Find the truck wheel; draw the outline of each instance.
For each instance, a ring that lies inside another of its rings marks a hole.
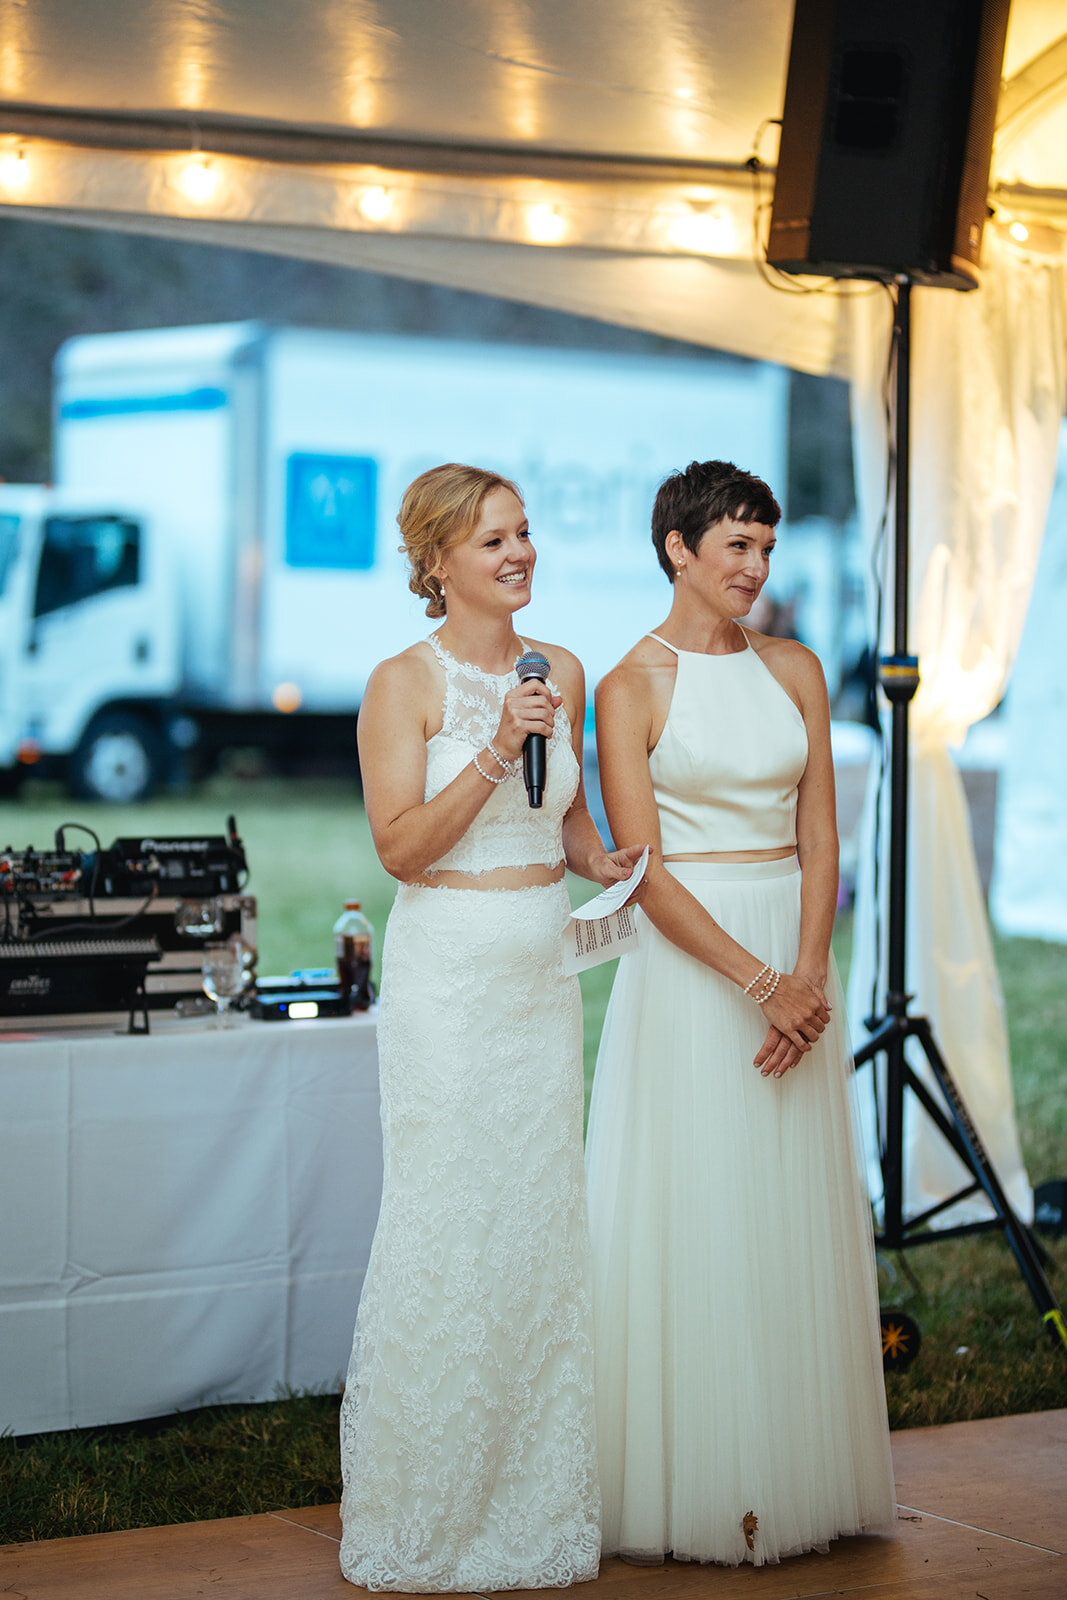
[[[149,722],[135,713],[109,712],[101,715],[90,724],[71,758],[68,784],[73,794],[80,798],[122,803],[136,801],[151,793],[158,785],[164,769],[164,754],[160,737]]]

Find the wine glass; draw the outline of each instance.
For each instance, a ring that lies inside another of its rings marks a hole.
[[[215,1003],[217,1016],[213,1026],[228,1027],[233,1025],[235,1017],[230,1008],[232,998],[240,993],[245,985],[246,978],[239,949],[225,942],[205,945],[202,962],[202,987],[210,999]]]

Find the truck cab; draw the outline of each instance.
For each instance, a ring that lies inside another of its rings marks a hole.
[[[76,794],[118,801],[132,799],[161,778],[165,746],[157,733],[162,707],[177,685],[177,652],[163,564],[144,516],[69,491],[0,485],[0,775],[9,789],[30,771],[63,776]]]

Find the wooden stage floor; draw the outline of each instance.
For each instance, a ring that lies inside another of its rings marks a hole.
[[[773,1567],[730,1569],[669,1563],[660,1568],[638,1568],[608,1559],[597,1582],[580,1586],[582,1600],[779,1600],[831,1595],[876,1600],[1067,1600],[1067,1410],[901,1432],[893,1438],[900,1517],[894,1537],[841,1540],[824,1556],[810,1553]],[[0,1595],[27,1600],[193,1600],[349,1600],[359,1592],[341,1578],[337,1563],[339,1528],[336,1506],[0,1547]]]

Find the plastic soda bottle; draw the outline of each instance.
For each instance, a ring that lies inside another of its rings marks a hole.
[[[335,957],[342,998],[347,1001],[350,1010],[367,1010],[373,1002],[374,996],[370,978],[373,934],[371,925],[361,911],[359,900],[345,901],[345,909],[334,926]]]

